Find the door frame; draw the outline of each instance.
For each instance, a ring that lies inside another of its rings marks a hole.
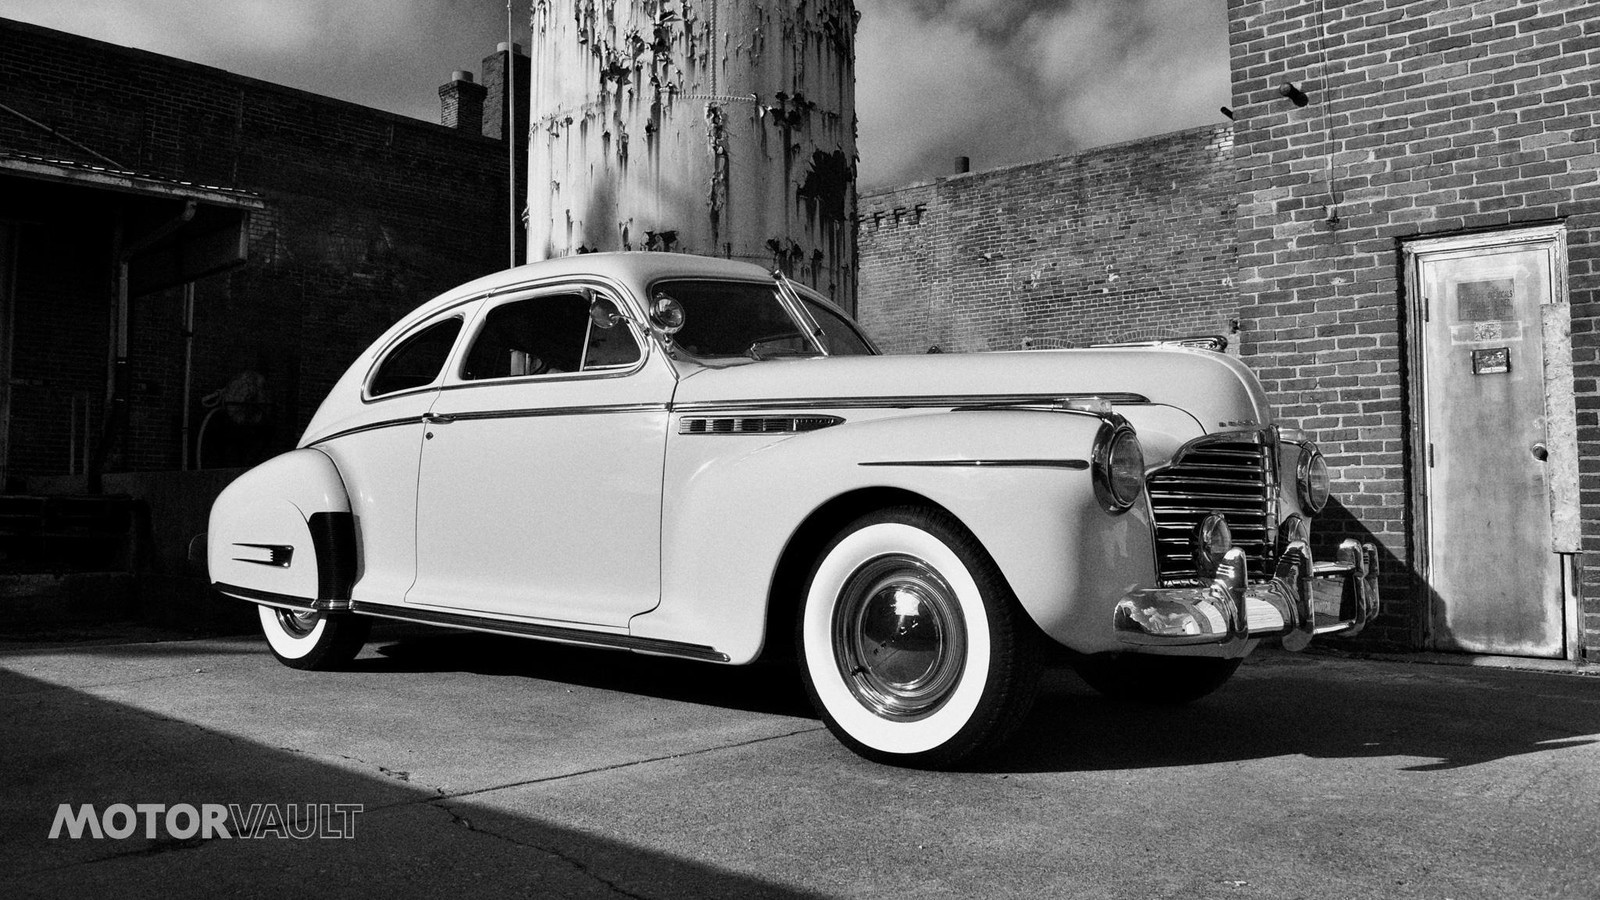
[[[1405,395],[1410,409],[1407,459],[1410,481],[1412,567],[1420,579],[1421,611],[1416,631],[1419,647],[1435,649],[1435,613],[1431,585],[1429,476],[1425,348],[1423,334],[1426,312],[1420,287],[1421,262],[1438,253],[1544,244],[1551,247],[1550,287],[1553,301],[1540,319],[1545,359],[1545,392],[1547,431],[1554,465],[1548,477],[1552,514],[1560,518],[1557,503],[1572,507],[1564,521],[1553,521],[1556,545],[1550,549],[1562,556],[1560,568],[1563,611],[1563,659],[1577,660],[1582,647],[1580,582],[1581,508],[1578,492],[1578,450],[1573,385],[1566,225],[1556,223],[1400,241],[1406,354]],[[1552,378],[1565,378],[1565,390],[1551,391]]]

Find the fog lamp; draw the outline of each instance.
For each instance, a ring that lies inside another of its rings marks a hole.
[[[1219,513],[1213,512],[1204,517],[1195,527],[1192,536],[1193,550],[1197,573],[1203,577],[1213,577],[1228,550],[1232,548],[1231,532],[1224,517]]]
[[[680,302],[666,292],[657,292],[652,299],[650,306],[650,318],[653,325],[666,335],[676,334],[684,325],[686,320],[686,313]]]

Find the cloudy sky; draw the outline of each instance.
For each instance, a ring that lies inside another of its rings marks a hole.
[[[871,189],[949,174],[957,156],[969,156],[976,170],[1055,156],[1088,147],[1220,121],[1219,107],[1229,102],[1225,0],[856,0],[862,16],[857,41],[857,85],[861,184]],[[0,15],[185,59],[411,116],[437,121],[437,89],[455,69],[480,70],[480,60],[506,38],[505,0],[0,0]],[[527,45],[527,0],[513,0],[518,42]]]

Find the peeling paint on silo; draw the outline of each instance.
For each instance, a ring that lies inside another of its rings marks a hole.
[[[535,259],[599,250],[648,249],[737,258],[784,270],[852,308],[856,291],[854,41],[857,14],[852,0],[534,0],[531,19],[535,47],[530,105],[529,256]]]

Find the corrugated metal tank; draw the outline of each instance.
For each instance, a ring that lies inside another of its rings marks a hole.
[[[854,41],[857,14],[849,0],[533,0],[528,252],[531,260],[598,250],[664,250],[747,260],[783,270],[853,310],[856,291]]]

